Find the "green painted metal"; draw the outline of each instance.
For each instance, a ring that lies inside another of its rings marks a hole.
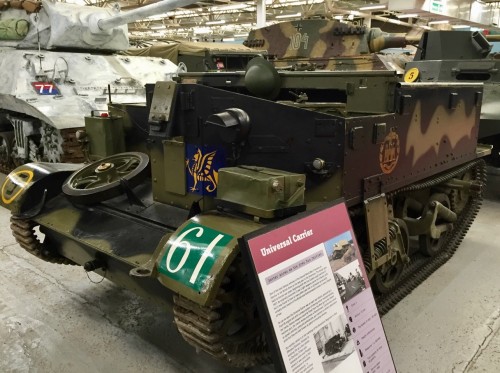
[[[94,160],[110,156],[114,154],[120,153],[125,151],[125,136],[122,116],[110,116],[106,117],[98,116],[87,116],[85,119],[85,130],[88,136],[89,142],[89,156],[91,160]]]
[[[210,272],[222,251],[233,238],[232,236],[219,231],[191,222],[168,241],[166,251],[159,263],[159,272],[199,292],[203,291],[208,287],[208,283],[211,279]]]

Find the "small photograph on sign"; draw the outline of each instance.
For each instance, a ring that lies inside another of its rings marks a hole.
[[[366,287],[356,254],[356,247],[350,230],[343,233],[324,243],[332,271],[333,271],[335,280],[342,302],[344,303],[365,289]]]
[[[343,304],[367,288],[359,265],[359,262],[356,258],[356,260],[343,267],[334,273],[334,276],[341,298]]]
[[[314,338],[317,352],[321,360],[324,373],[344,372],[348,371],[351,372],[362,371],[360,366],[356,354],[352,355],[356,350],[349,325],[344,314],[340,314],[321,326],[314,334]]]
[[[354,242],[349,230],[341,235],[337,236],[331,240],[325,242],[325,246],[331,266],[334,273],[341,268],[355,260],[356,260],[356,252]]]

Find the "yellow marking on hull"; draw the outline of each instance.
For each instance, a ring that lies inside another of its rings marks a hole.
[[[9,204],[13,202],[18,196],[28,185],[33,178],[34,174],[32,170],[20,170],[22,171],[13,172],[8,175],[4,182],[2,186],[1,193],[2,200],[5,204]],[[19,187],[19,190],[11,196],[7,198],[5,195],[5,189],[9,181]],[[21,178],[22,173],[28,175],[27,179]]]

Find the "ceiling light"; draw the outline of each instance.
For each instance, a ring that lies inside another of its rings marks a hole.
[[[458,29],[469,28],[471,27],[468,25],[462,24],[458,24],[460,25],[454,25],[450,26],[454,29]]]
[[[248,33],[245,33],[241,34],[234,34],[234,37],[247,37],[248,35]]]
[[[223,20],[220,20],[216,21],[211,21],[205,22],[205,25],[214,25],[223,24],[227,21]]]
[[[414,18],[419,17],[419,15],[415,13],[411,13],[413,14],[402,14],[396,15],[398,19],[399,18]]]
[[[208,27],[195,27],[191,30],[193,30],[193,34],[197,35],[202,34],[210,33],[211,31],[212,30]]]
[[[449,20],[440,20],[438,21],[434,21],[428,22],[428,25],[441,24],[448,24],[449,22]]]
[[[370,6],[360,7],[359,10],[368,10],[385,9],[386,7],[386,5],[372,5]]]
[[[154,25],[150,27],[150,29],[155,30],[166,29],[166,26],[164,25]]]
[[[296,17],[300,17],[301,15],[300,11],[299,13],[293,14],[283,15],[279,15],[275,17],[276,19],[291,18]]]
[[[243,9],[249,7],[249,5],[247,4],[233,4],[235,5],[217,6],[212,8],[213,11],[223,11],[236,10]]]

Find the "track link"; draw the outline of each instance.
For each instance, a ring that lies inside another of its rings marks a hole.
[[[63,153],[61,156],[61,163],[83,163],[85,160],[83,150],[81,145],[76,138],[76,133],[78,130],[85,129],[82,127],[80,128],[65,129],[60,131],[63,141],[62,145]]]
[[[219,291],[218,296],[211,306],[202,306],[179,295],[174,295],[174,322],[184,339],[198,350],[202,350],[215,358],[231,366],[243,368],[270,363],[271,358],[267,342],[257,315],[253,301],[249,302],[243,308],[245,325],[241,326],[241,330],[231,332],[232,325],[237,324],[236,319],[242,316],[241,302],[234,297],[238,291],[225,290],[223,285]],[[226,275],[224,283],[230,283],[229,279]]]
[[[57,264],[66,264],[77,265],[73,261],[51,251],[45,250],[44,249],[43,245],[35,234],[34,228],[37,225],[33,222],[28,220],[16,219],[12,217],[10,218],[11,225],[10,226],[14,237],[21,247],[31,254],[47,262]]]
[[[60,163],[84,163],[85,159],[82,146],[76,138],[76,132],[84,127],[79,128],[64,129],[59,131],[61,136],[62,140],[60,147],[62,149],[62,153],[60,155]],[[16,168],[24,162],[17,160],[11,159],[10,157],[8,161],[0,161],[0,173],[8,174]],[[57,144],[53,144],[53,146],[60,146]],[[41,161],[47,161],[46,158]]]

